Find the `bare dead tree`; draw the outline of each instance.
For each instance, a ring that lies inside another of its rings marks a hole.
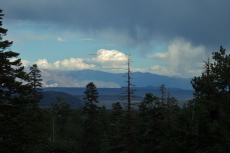
[[[132,117],[132,112],[133,110],[132,105],[132,100],[135,90],[136,89],[131,89],[132,86],[135,86],[131,83],[131,79],[134,79],[131,76],[132,73],[130,64],[131,62],[131,56],[129,55],[127,55],[127,71],[125,75],[126,78],[127,76],[127,82],[126,80],[127,86],[121,87],[125,89],[126,90],[121,93],[122,95],[121,99],[123,100],[127,100],[125,112],[126,113],[127,125],[126,137],[127,141],[127,153],[131,153],[132,151],[132,132],[131,132],[133,124]]]

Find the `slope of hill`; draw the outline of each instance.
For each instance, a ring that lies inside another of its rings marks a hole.
[[[86,89],[87,88],[80,87],[82,88],[70,87],[49,87],[47,88],[43,88],[43,91],[49,91],[64,92],[77,97],[79,98],[83,96]],[[188,90],[176,88],[169,88],[169,91],[171,95],[179,99],[182,98],[192,98],[194,90]],[[136,90],[134,94],[137,96],[144,97],[146,93],[150,93],[150,92],[157,96],[160,94],[159,87],[154,87],[148,86],[150,87],[138,87],[132,88]],[[124,89],[120,88],[97,88],[99,95],[100,96],[104,95],[105,96],[112,95],[116,95],[118,98]]]
[[[84,87],[90,82],[94,82],[95,85],[99,88],[120,88],[120,87],[125,85],[126,78],[125,78],[123,73],[111,73],[99,71],[89,70],[66,71],[54,70],[41,70],[42,72],[43,86],[46,87]],[[150,73],[135,72],[131,74],[133,78],[132,83],[137,87],[155,86],[158,87],[162,84],[165,84],[166,86],[171,88],[174,87],[185,89],[192,89],[192,87],[190,83],[191,78],[184,78],[163,76]]]
[[[64,92],[56,91],[46,91],[44,92],[43,93],[43,97],[40,101],[39,105],[41,108],[50,107],[52,103],[58,103],[57,97],[58,99],[58,97],[64,99],[67,103],[71,105],[72,108],[80,108],[84,106],[83,101],[75,96],[69,94]]]
[[[99,94],[99,99],[98,97],[99,103],[100,106],[104,105],[109,108],[110,106],[111,108],[112,103],[117,102],[125,102],[120,99],[122,90],[124,89],[120,88],[97,88],[97,90]],[[193,98],[193,96],[194,90],[187,90],[176,88],[169,88],[170,96],[173,96],[177,98],[179,106],[180,105],[181,106],[188,101],[188,100]],[[64,92],[71,95],[80,98],[78,99],[82,99],[84,96],[85,98],[84,91],[87,89],[85,88],[63,87],[49,87],[47,88],[43,88],[43,91],[47,92],[48,91],[60,92]],[[133,101],[142,101],[146,93],[150,93],[150,92],[157,96],[161,96],[160,95],[159,87],[154,87],[150,86],[148,87],[135,87],[134,89],[136,90],[134,94],[135,98],[134,97]]]

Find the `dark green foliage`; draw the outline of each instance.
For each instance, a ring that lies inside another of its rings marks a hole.
[[[161,108],[160,104],[159,97],[153,96],[153,94],[151,93],[147,93],[144,99],[139,105],[139,112],[138,117],[139,115],[139,119],[138,130],[139,128],[138,137],[138,142],[140,142],[140,148],[139,146],[140,151],[145,152],[152,152],[155,150],[156,150],[158,136],[160,136],[160,126],[159,122],[162,118],[162,115],[160,110]]]
[[[40,100],[42,97],[42,88],[41,90],[42,85],[41,80],[42,82],[41,76],[41,72],[38,68],[36,64],[32,64],[34,65],[30,67],[29,78],[29,85],[30,85],[32,89],[31,94],[33,102],[32,103],[32,108],[36,110],[38,109],[38,104]]]
[[[68,135],[68,129],[65,129],[69,126],[67,126],[69,117],[70,117],[71,109],[70,111],[70,106],[65,100],[61,98],[57,98],[58,100],[58,104],[53,104],[53,105],[52,109],[55,114],[56,118],[57,125],[58,129],[54,130],[57,131],[54,133],[58,133],[58,135],[61,139],[65,139],[66,135]],[[55,136],[53,135],[53,139],[56,139],[54,138]]]
[[[46,150],[50,152],[62,152],[71,153],[75,151],[73,150],[81,150],[80,146],[82,138],[82,132],[81,121],[80,117],[82,113],[81,114],[81,110],[75,110],[71,109],[69,104],[63,99],[61,98],[56,98],[58,99],[58,103],[57,104],[53,104],[52,110],[48,110],[46,126],[47,127],[47,131],[46,131],[49,137],[49,145]]]
[[[123,113],[123,109],[120,103],[121,102],[117,102],[112,104],[112,109],[111,120],[116,122],[122,115]]]
[[[7,40],[3,41],[2,39],[4,39],[2,37],[6,35],[7,31],[7,30],[1,27],[0,28],[0,103],[5,104],[12,104],[16,105],[18,104],[17,99],[18,97],[22,98],[22,97],[27,95],[29,91],[30,87],[29,88],[28,84],[23,84],[23,81],[27,81],[28,79],[28,75],[24,71],[24,67],[22,66],[21,59],[18,59],[19,53],[14,52],[9,50],[9,48],[12,44],[14,42],[10,42]],[[2,19],[3,13],[2,15],[2,10],[0,10],[0,19]],[[2,25],[2,21],[0,21],[0,26]]]
[[[126,134],[126,125],[125,114],[123,109],[120,103],[121,102],[117,102],[113,104],[112,105],[112,112],[110,116],[110,131],[111,147],[112,145],[111,152],[117,153],[115,152],[122,152],[126,150],[126,139],[125,141]]]
[[[34,65],[30,67],[29,77],[30,81],[29,80],[29,85],[31,85],[33,89],[33,95],[34,99],[38,99],[42,98],[41,91],[42,93],[42,85],[41,80],[42,82],[41,76],[41,72],[38,68],[37,64],[32,64]]]
[[[229,80],[230,72],[230,55],[228,54],[226,54],[226,49],[224,49],[221,45],[219,52],[214,52],[213,55],[213,59],[216,61],[212,64],[211,65],[211,70],[214,76],[215,81],[214,82],[216,85],[216,87],[220,95],[218,96],[222,96],[226,97],[222,100],[229,100],[230,96],[230,78]]]
[[[111,146],[110,133],[110,126],[109,122],[110,124],[109,118],[106,107],[105,106],[101,106],[103,107],[100,107],[99,114],[99,118],[100,126],[98,130],[101,130],[99,131],[100,133],[100,153],[103,153],[110,152],[112,148]]]
[[[209,60],[205,62],[205,70],[200,77],[194,77],[191,83],[195,89],[194,100],[189,103],[190,113],[192,117],[190,120],[191,124],[190,127],[197,130],[193,132],[195,136],[189,140],[193,140],[193,151],[208,152],[228,152],[229,146],[228,148],[230,134],[229,131],[229,118],[228,120],[230,114],[229,110],[230,104],[229,98],[230,92],[229,90],[230,84],[229,80],[230,76],[229,69],[230,71],[230,55],[226,55],[226,50],[221,46],[219,52],[213,52],[212,63],[209,62]]]
[[[159,98],[151,93],[146,93],[146,95],[142,102],[137,106],[139,106],[138,115],[138,135],[137,137],[140,147],[138,148],[140,152],[168,152],[169,147],[169,143],[171,143],[171,141],[168,137],[169,134],[173,123],[174,123],[175,113],[177,112],[178,108],[177,103],[176,105],[176,100],[174,97],[170,97],[169,92],[167,94],[165,86],[161,86],[160,89],[161,94]]]
[[[45,137],[44,132],[42,125],[43,119],[41,112],[36,111],[36,112],[27,108],[23,107],[16,106],[10,105],[2,105],[0,106],[1,112],[0,122],[1,136],[1,144],[0,142],[1,147],[0,148],[1,152],[30,152],[34,149],[31,148],[36,148],[36,146],[43,145],[45,141]]]
[[[1,37],[6,35],[7,30],[1,27],[0,28],[0,111],[0,139],[1,137],[0,146],[0,152],[31,152],[34,148],[43,144],[45,139],[43,133],[43,129],[41,125],[42,120],[42,116],[39,110],[35,111],[31,109],[31,106],[34,102],[34,98],[31,98],[32,90],[31,85],[28,83],[29,79],[29,75],[25,72],[20,59],[18,57],[20,54],[9,50],[9,47],[13,44],[7,40],[3,41]],[[1,9],[0,11],[0,16],[3,16]],[[2,25],[2,21],[0,21],[0,26]],[[39,148],[38,150],[32,152],[39,152]]]
[[[97,97],[98,99],[98,93],[95,85],[93,84],[95,83],[89,82],[91,83],[87,84],[85,94],[85,98],[83,98],[85,102],[85,104],[84,108],[83,108],[86,119],[83,125],[84,129],[83,148],[85,152],[100,152],[100,131],[99,112],[99,107],[95,104],[98,103]]]
[[[86,87],[86,91],[84,92],[85,96],[83,99],[84,99],[85,103],[84,110],[85,112],[88,116],[93,118],[93,116],[94,118],[96,113],[97,115],[99,108],[96,104],[97,103],[98,103],[97,97],[98,99],[98,93],[95,85],[93,84],[95,83],[90,82]]]
[[[209,60],[205,62],[205,70],[200,77],[194,77],[191,82],[193,87],[195,90],[195,97],[197,98],[201,98],[209,100],[229,100],[230,90],[230,82],[229,78],[230,74],[230,55],[226,55],[226,49],[225,49],[221,46],[219,52],[214,52],[212,53],[214,62],[210,64]]]

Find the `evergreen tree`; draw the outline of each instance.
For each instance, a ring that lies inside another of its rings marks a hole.
[[[157,146],[159,143],[159,137],[161,136],[160,131],[161,131],[160,127],[161,125],[160,121],[162,120],[161,108],[160,103],[160,98],[156,96],[155,96],[151,93],[146,93],[146,94],[143,100],[138,106],[139,107],[138,112],[139,121],[137,126],[139,130],[138,133],[138,142],[140,142],[139,147],[139,151],[144,152],[152,152],[156,151]]]
[[[220,51],[218,52],[213,52],[212,55],[213,63],[210,63],[209,58],[204,64],[205,69],[201,76],[197,77],[194,77],[191,82],[193,87],[195,90],[195,97],[200,99],[213,100],[225,100],[229,98],[230,94],[230,78],[229,80],[230,72],[230,55],[226,53],[226,49],[224,49],[221,45],[220,47]]]
[[[52,104],[52,117],[50,122],[51,124],[49,135],[53,135],[51,137],[51,141],[48,143],[50,144],[48,148],[49,151],[52,152],[61,152],[70,153],[74,150],[80,149],[79,144],[76,143],[76,133],[78,133],[75,128],[78,128],[78,130],[81,130],[75,125],[76,121],[73,119],[77,119],[77,116],[74,116],[74,110],[70,108],[70,104],[67,103],[64,99],[57,97],[58,103]]]
[[[103,107],[100,107],[99,114],[100,133],[101,145],[100,152],[102,153],[111,152],[112,146],[111,148],[110,133],[111,135],[110,130],[111,132],[109,118],[106,107],[105,106],[101,106]]]
[[[2,10],[0,10],[0,103],[3,104],[13,104],[15,105],[25,103],[25,99],[23,100],[19,99],[18,97],[22,98],[24,96],[28,95],[29,89],[30,89],[29,85],[23,82],[28,81],[28,76],[26,72],[24,71],[24,67],[22,66],[21,59],[18,59],[19,53],[14,52],[9,50],[9,47],[14,43],[7,40],[2,40],[3,38],[1,37],[6,36],[7,32],[7,29],[2,28],[2,21],[1,21],[3,14],[2,15]]]
[[[38,105],[39,101],[42,97],[42,88],[41,90],[42,85],[41,80],[42,82],[41,76],[41,72],[38,68],[37,64],[32,64],[34,65],[30,67],[29,78],[29,84],[32,88],[32,95],[33,101],[34,101],[32,105],[33,109],[38,109]]]
[[[98,97],[98,93],[96,87],[93,82],[89,82],[91,83],[88,83],[86,87],[86,91],[84,92],[85,96],[83,99],[85,102],[84,110],[88,117],[91,118],[95,117],[95,114],[97,114],[99,110],[99,107],[95,104],[99,103],[97,99]]]
[[[218,98],[224,97],[223,101],[224,100],[230,100],[230,78],[229,80],[230,74],[230,55],[228,54],[226,54],[226,49],[224,49],[221,45],[220,47],[220,51],[218,52],[213,52],[213,57],[214,63],[211,64],[211,70],[214,75],[214,82],[218,91],[219,91],[219,96]]]
[[[57,125],[58,129],[54,130],[56,131],[53,136],[55,138],[56,136],[61,139],[65,139],[68,134],[67,129],[66,131],[66,126],[68,122],[68,118],[69,118],[71,112],[70,105],[63,99],[58,97],[58,99],[57,97],[58,103],[56,104],[52,104],[53,106],[52,105],[52,110],[54,111],[56,118]]]
[[[120,117],[121,119],[121,117],[123,113],[124,112],[120,102],[115,102],[117,103],[113,103],[112,106],[112,113],[110,117],[110,120],[116,122]]]
[[[89,152],[89,153],[93,152],[98,153],[96,152],[100,152],[101,141],[100,136],[101,132],[99,118],[99,107],[95,104],[99,103],[97,99],[98,97],[98,93],[96,87],[93,82],[89,82],[86,87],[86,91],[84,92],[85,96],[83,99],[84,99],[85,103],[85,105],[83,109],[85,114],[86,119],[83,126],[84,128],[83,144],[83,148],[84,152]]]
[[[160,88],[160,93],[159,97],[154,95],[151,93],[147,93],[142,101],[138,106],[139,107],[138,112],[138,121],[137,123],[138,127],[138,132],[137,139],[138,137],[138,142],[141,142],[139,146],[139,151],[142,152],[171,152],[172,148],[171,145],[173,142],[170,135],[176,116],[176,114],[179,108],[176,103],[177,101],[175,97],[171,96],[169,90],[164,86],[166,85],[162,85]]]
[[[110,118],[111,125],[110,126],[111,136],[110,134],[111,140],[112,150],[110,151],[116,153],[118,152],[122,152],[126,150],[127,143],[125,139],[124,139],[126,136],[126,118],[124,113],[124,109],[122,107],[120,102],[117,102],[112,104],[112,112]]]
[[[40,144],[45,142],[41,133],[41,129],[39,126],[40,120],[40,114],[30,109],[31,100],[30,99],[31,91],[32,91],[31,87],[28,83],[29,79],[29,75],[25,72],[20,59],[18,58],[19,54],[10,50],[10,46],[14,43],[7,40],[3,40],[3,36],[6,36],[7,30],[1,27],[3,22],[0,21],[0,110],[0,147],[0,152],[31,152],[35,148],[37,148],[36,151],[39,152],[38,146],[40,146]],[[3,15],[0,9],[0,19],[1,20]]]
[[[230,112],[229,110],[230,106],[230,98],[229,100],[230,92],[230,80],[229,82],[230,75],[229,70],[230,72],[230,55],[226,54],[226,50],[221,45],[219,52],[213,52],[212,55],[213,62],[211,64],[208,59],[205,63],[205,70],[200,77],[194,77],[191,82],[195,90],[194,99],[190,102],[192,107],[196,108],[192,112],[194,120],[196,119],[195,123],[193,124],[193,128],[197,129],[196,134],[197,135],[196,140],[196,149],[205,152],[225,152],[229,149],[228,145],[230,142],[228,138],[230,135],[228,128],[230,126],[229,122]]]

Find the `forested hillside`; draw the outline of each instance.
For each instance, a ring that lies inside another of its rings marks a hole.
[[[43,96],[41,100],[40,101],[39,106],[42,108],[48,108],[52,106],[52,102],[54,104],[58,103],[58,98],[61,98],[65,100],[71,107],[71,108],[75,109],[82,108],[84,105],[83,101],[75,96],[73,96],[64,92],[46,91],[48,92],[43,92],[42,94]]]

